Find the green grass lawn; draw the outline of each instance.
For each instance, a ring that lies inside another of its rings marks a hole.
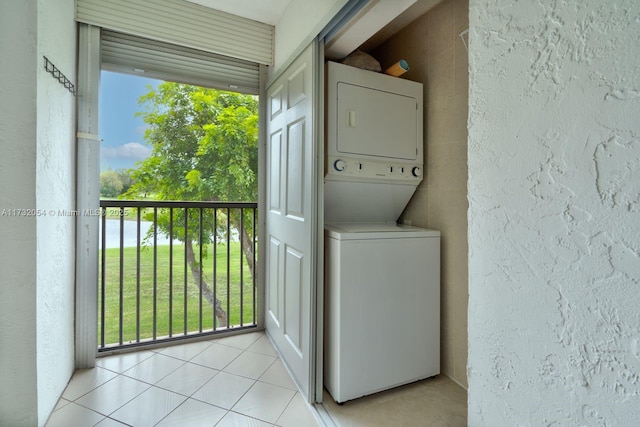
[[[204,297],[200,298],[200,292],[193,279],[188,264],[185,277],[185,246],[173,244],[173,271],[170,275],[169,255],[170,249],[169,245],[157,247],[156,284],[156,338],[170,335],[170,323],[172,336],[182,336],[185,330],[185,293],[186,297],[186,321],[187,333],[213,329],[214,319],[212,308]],[[138,277],[136,247],[124,248],[122,269],[123,273],[123,343],[135,342],[137,338],[137,325],[139,321],[139,338],[144,341],[153,337],[154,317],[153,313],[154,295],[154,253],[152,247],[140,248],[140,272]],[[242,287],[243,325],[252,324],[254,320],[254,297],[252,276],[249,268],[240,253],[240,243],[232,242],[229,247],[230,268],[227,273],[227,245],[221,244],[216,245],[216,277],[213,281],[213,247],[210,243],[207,248],[208,257],[203,260],[203,277],[213,291],[215,282],[216,295],[227,314],[231,326],[240,325],[240,304]],[[120,249],[106,249],[105,286],[105,345],[119,343],[120,291]],[[99,315],[99,338],[101,333],[102,323]],[[194,246],[197,259],[200,247]],[[241,264],[243,275],[241,287],[240,278]],[[99,314],[102,298],[99,294]],[[227,325],[219,325],[216,319],[216,328]],[[229,281],[229,292],[227,292],[227,281]]]

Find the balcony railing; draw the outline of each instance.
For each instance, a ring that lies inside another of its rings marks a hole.
[[[145,201],[104,200],[100,202],[101,213],[100,238],[98,327],[99,351],[103,352],[131,346],[136,346],[253,327],[257,325],[256,275],[257,267],[257,203]]]

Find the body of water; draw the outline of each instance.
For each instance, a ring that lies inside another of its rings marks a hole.
[[[116,219],[106,219],[106,248],[120,248],[120,220]],[[137,230],[136,221],[123,221],[124,232],[123,235],[123,247],[136,247],[138,243],[137,236]],[[140,241],[143,246],[148,233],[153,227],[153,222],[149,221],[140,221]],[[158,228],[157,245],[169,245],[169,239]],[[232,241],[238,241],[238,233],[232,229],[231,238]],[[99,245],[102,241],[102,222],[100,225]],[[173,243],[181,246],[182,242],[174,238]],[[153,245],[153,236],[147,241],[148,245]]]
[[[120,247],[120,221],[117,219],[106,219],[106,248],[116,248]],[[136,221],[123,221],[123,247],[135,247],[138,245],[137,234],[137,225]],[[153,222],[149,221],[140,221],[140,236],[141,244],[143,245],[148,232],[153,228]],[[157,245],[169,245],[169,239],[162,233],[158,229]],[[99,242],[102,242],[102,224],[100,224],[100,233]],[[148,242],[149,246],[153,244],[153,236]],[[181,244],[183,243],[175,239],[173,244]]]

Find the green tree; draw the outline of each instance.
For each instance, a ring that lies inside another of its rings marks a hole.
[[[108,170],[100,173],[100,195],[104,197],[109,197],[111,198],[119,196],[123,190],[123,184],[119,175],[118,172],[112,170]]]
[[[126,193],[133,183],[133,178],[132,180],[131,174],[132,170],[130,169],[117,169],[116,172],[122,184],[122,189],[121,193]]]
[[[164,82],[139,99],[144,111],[138,113],[147,125],[145,140],[152,145],[152,155],[137,164],[137,168],[130,173],[133,183],[125,195],[129,197],[150,194],[158,200],[241,201],[257,201],[258,105],[257,97],[176,83]],[[173,237],[184,242],[188,261],[194,283],[202,290],[203,295],[215,310],[216,316],[221,324],[226,324],[226,314],[203,277],[201,268],[194,254],[194,244],[199,241],[200,231],[197,211],[188,211],[186,234],[184,228],[184,210],[173,212]],[[226,232],[226,220],[242,239],[245,258],[253,276],[253,251],[251,221],[246,218],[242,228],[240,214],[234,211],[225,219],[226,212],[219,211],[219,224],[225,224],[217,233]],[[169,235],[169,211],[159,212],[158,227],[164,234]],[[202,226],[203,246],[212,242],[214,233],[213,225],[208,222]]]

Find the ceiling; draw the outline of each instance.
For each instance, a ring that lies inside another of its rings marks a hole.
[[[225,12],[275,26],[283,14],[287,6],[292,0],[186,0],[188,1]]]
[[[403,28],[441,2],[443,0],[370,0],[353,18],[334,34],[333,38],[327,41],[325,48],[325,56],[330,59],[337,59],[342,58],[357,49],[367,52],[371,51],[394,35]]]
[[[366,51],[372,50],[415,19],[428,11],[443,0],[373,0],[362,11],[364,15],[355,18],[363,18],[346,26],[341,34],[332,43],[341,45],[334,48],[328,45],[327,50],[328,57],[333,58],[342,57],[357,48]],[[275,26],[279,21],[290,2],[300,0],[185,0],[187,1],[239,16]]]

